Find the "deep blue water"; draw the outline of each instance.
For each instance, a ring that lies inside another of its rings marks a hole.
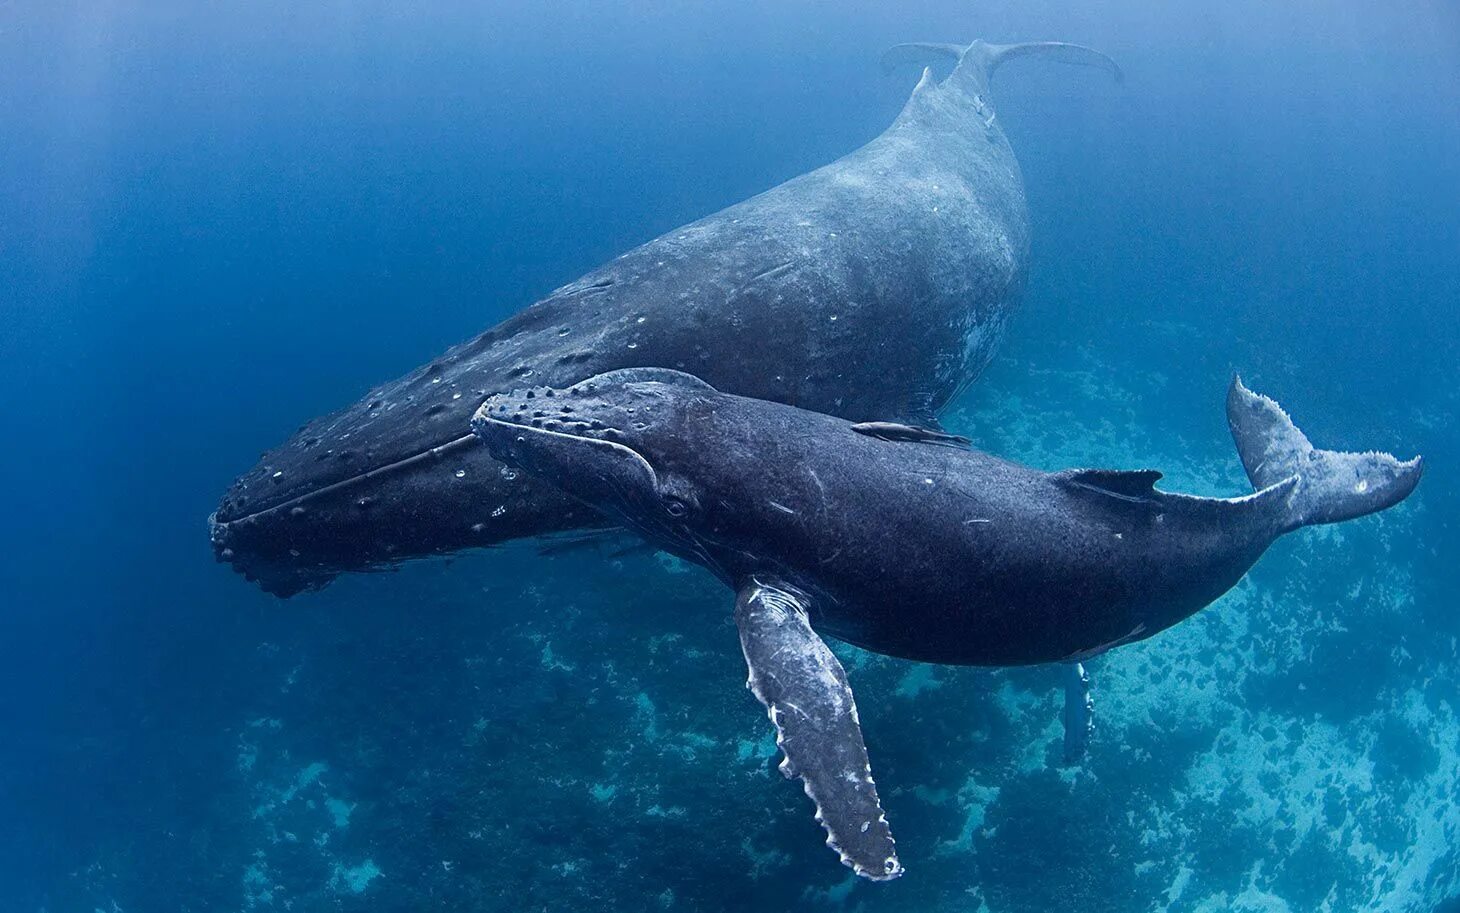
[[[529,4],[335,4],[25,3],[0,6],[0,384],[5,392],[0,594],[0,910],[774,909],[958,910],[1432,910],[1460,894],[1460,695],[1456,366],[1460,356],[1460,12],[1451,3],[1101,4]],[[1028,62],[999,72],[995,101],[1025,173],[1035,241],[1029,292],[998,359],[946,421],[992,451],[1040,466],[1159,466],[1172,490],[1244,491],[1220,403],[1233,369],[1277,397],[1321,445],[1425,454],[1429,471],[1414,499],[1389,514],[1281,541],[1237,591],[1187,625],[1093,665],[1105,722],[1082,775],[1053,768],[1055,691],[1041,671],[927,670],[838,648],[853,675],[908,876],[891,885],[853,884],[822,845],[803,796],[774,776],[762,712],[746,694],[726,596],[710,579],[645,556],[545,558],[514,548],[342,581],[318,594],[277,602],[211,560],[204,521],[228,481],[305,419],[348,402],[634,244],[851,151],[894,117],[915,77],[878,71],[881,48],[904,40],[1077,40],[1113,54],[1128,74],[1119,88],[1086,71]]]

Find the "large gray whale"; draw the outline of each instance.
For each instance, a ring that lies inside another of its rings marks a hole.
[[[658,369],[631,369],[603,375],[566,389],[536,388],[490,397],[471,424],[496,458],[552,482],[680,558],[702,564],[738,593],[735,615],[753,693],[766,706],[785,756],[783,773],[800,776],[834,849],[858,874],[881,880],[902,872],[873,780],[847,675],[818,634],[826,634],[880,653],[926,662],[989,665],[1078,662],[1117,646],[1148,638],[1199,611],[1234,585],[1278,536],[1307,525],[1338,522],[1384,509],[1406,498],[1421,477],[1421,460],[1315,449],[1277,404],[1234,381],[1228,396],[1228,421],[1255,493],[1225,500],[1157,491],[1158,472],[1092,469],[1042,473],[967,448],[966,439],[895,423],[856,423],[776,403],[725,394],[686,374]]]
[[[958,61],[941,83],[926,69],[902,111],[886,132],[844,158],[627,252],[480,335],[336,413],[309,422],[234,483],[210,520],[215,554],[280,596],[323,584],[340,572],[600,523],[599,518],[553,489],[516,475],[470,442],[469,417],[487,395],[524,383],[564,384],[620,367],[657,366],[690,370],[724,389],[856,419],[896,419],[925,424],[987,365],[1025,282],[1030,231],[1019,167],[990,102],[989,77],[1004,60],[1035,52],[1120,73],[1108,57],[1078,46],[1050,43],[1004,46],[976,42],[969,46],[905,45],[891,51],[887,62],[932,55]]]

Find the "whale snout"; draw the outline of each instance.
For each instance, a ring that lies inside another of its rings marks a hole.
[[[216,512],[208,516],[209,536],[216,560],[230,565],[247,580],[256,584],[267,593],[284,599],[305,591],[322,588],[336,577],[338,572],[301,561],[302,551],[276,539],[267,523],[250,518],[240,521],[222,522]]]
[[[520,535],[519,530],[556,522],[592,527],[602,522],[565,494],[534,484],[525,474],[496,460],[462,421],[462,436],[398,462],[367,471],[341,482],[310,489],[290,500],[227,515],[220,511],[209,520],[214,555],[268,592],[284,597],[323,587],[341,573],[395,568],[404,560],[499,544]]]

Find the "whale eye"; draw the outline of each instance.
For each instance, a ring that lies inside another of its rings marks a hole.
[[[668,495],[663,497],[663,505],[666,512],[672,517],[678,518],[682,517],[686,514],[688,509],[686,503],[681,499],[672,495]]]

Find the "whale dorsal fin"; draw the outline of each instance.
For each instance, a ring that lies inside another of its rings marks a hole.
[[[840,662],[810,626],[808,598],[793,587],[753,577],[742,585],[738,593],[735,618],[749,673],[747,686],[767,710],[785,758],[779,769],[788,777],[799,777],[817,809],[817,819],[828,832],[827,843],[856,874],[875,880],[891,879],[903,873],[872,776],[853,695]]]
[[[904,442],[927,443],[966,448],[972,443],[968,438],[934,429],[901,423],[880,421],[859,423],[852,425],[852,430],[860,434],[890,442]]]
[[[1058,483],[1067,487],[1093,492],[1130,502],[1148,502],[1154,500],[1158,494],[1153,485],[1164,476],[1161,472],[1153,470],[1074,469],[1054,474]]]

